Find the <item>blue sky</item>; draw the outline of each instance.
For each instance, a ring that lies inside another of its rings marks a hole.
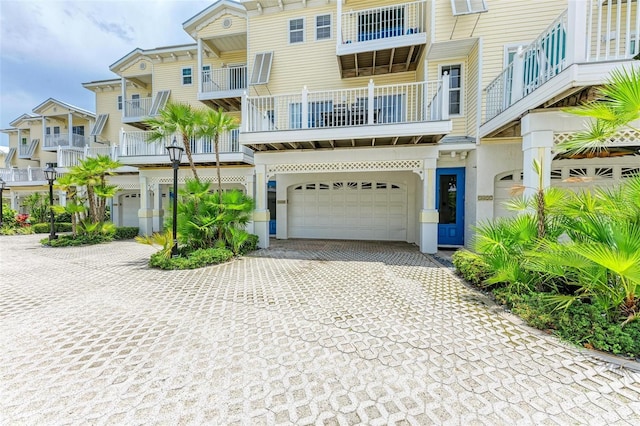
[[[144,49],[195,42],[182,28],[181,24],[216,1],[214,0],[111,0],[78,0],[74,1],[52,0],[0,0],[0,128],[10,128],[9,123],[24,113],[29,113],[38,105],[50,97],[95,112],[95,99],[93,93],[82,87],[82,83],[117,77],[108,69],[110,65],[137,47]],[[0,145],[8,145],[8,136],[0,133]]]

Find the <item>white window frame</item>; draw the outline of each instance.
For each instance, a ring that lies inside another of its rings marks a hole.
[[[260,52],[255,55],[253,66],[253,69],[249,81],[249,85],[267,84],[269,80],[270,76],[271,69],[273,61],[273,52]]]
[[[208,65],[202,65],[201,75],[203,83],[207,83],[211,82],[212,72],[212,68],[210,64],[206,64]],[[204,73],[208,71],[208,75]]]
[[[123,108],[123,99],[122,95],[118,95],[117,98],[117,107],[118,111],[121,111]]]
[[[322,41],[331,40],[333,37],[333,20],[332,15],[333,14],[329,13],[327,14],[323,14],[317,15],[314,17],[315,29],[315,41]],[[318,18],[322,17],[326,17],[328,16],[329,18],[329,22],[328,26],[329,32],[329,36],[324,38],[318,38],[318,30],[322,28],[323,29],[328,27],[326,25],[321,27],[318,26]]]
[[[183,86],[189,86],[193,85],[193,67],[182,67],[181,70],[181,82]],[[188,76],[184,74],[184,71],[187,70],[188,68],[189,72],[190,72]],[[187,78],[191,79],[189,83],[185,83],[185,78]]]
[[[306,30],[306,24],[305,19],[304,17],[300,17],[298,18],[293,18],[288,20],[288,40],[289,44],[297,44],[304,43],[306,40],[305,34]],[[301,31],[302,33],[302,40],[293,42],[292,43],[291,39],[293,32],[298,32]],[[302,28],[300,29],[292,30],[291,27],[291,23],[294,21],[302,21]]]
[[[442,77],[444,67],[460,67],[460,88],[458,89],[460,92],[460,113],[453,113],[449,112],[449,116],[457,118],[465,116],[464,115],[464,62],[452,62],[450,63],[443,63],[438,65],[438,78]],[[451,87],[450,85],[449,91],[451,91]]]

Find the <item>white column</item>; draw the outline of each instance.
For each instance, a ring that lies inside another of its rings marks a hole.
[[[308,128],[309,121],[308,116],[309,118],[308,108],[309,104],[308,103],[308,90],[307,86],[304,86],[302,91],[301,98],[301,128]]]
[[[255,200],[255,183],[254,176],[252,175],[246,177],[246,183],[244,184],[246,191],[246,195],[250,197]],[[246,230],[249,233],[253,234],[255,233],[253,217],[251,217],[251,220],[247,223]]]
[[[253,217],[254,221],[254,232],[259,238],[259,242],[258,244],[260,248],[269,248],[269,227],[270,213],[267,207],[267,186],[266,165],[255,165],[255,204],[256,206]]]
[[[588,53],[587,46],[590,41],[584,34],[589,34],[587,26],[587,6],[588,2],[583,0],[572,0],[568,1],[567,20],[568,27],[566,45],[567,43],[566,62],[568,65],[577,63],[586,62]],[[626,7],[630,7],[629,2]]]
[[[505,105],[505,107],[513,104],[517,101],[522,98],[524,91],[524,83],[525,79],[524,72],[524,68],[523,47],[519,46],[515,55],[513,59],[512,76],[511,85],[511,91],[508,105]]]
[[[41,149],[45,146],[46,130],[46,119],[44,116],[41,118],[42,124],[42,133],[41,146],[40,144]]]
[[[370,125],[374,124],[374,102],[375,96],[373,79],[370,79],[368,86],[368,100],[367,113],[366,122]]]
[[[148,180],[146,176],[140,174],[139,178],[140,182],[140,207],[138,211],[139,225],[139,235],[151,235],[153,231],[152,197],[148,188]]]
[[[67,195],[66,191],[64,191],[60,190],[59,192],[58,190],[58,198],[60,206],[64,206],[63,207],[67,205]]]
[[[121,79],[121,85],[122,109],[121,114],[122,112],[122,118],[126,117],[125,116],[126,108],[126,80],[123,76]]]
[[[437,252],[438,242],[438,230],[439,214],[435,204],[436,194],[436,167],[437,159],[433,158],[427,158],[424,162],[423,170],[422,189],[422,208],[420,212],[419,222],[420,244],[420,251],[423,253],[433,254]]]
[[[123,194],[119,191],[111,200],[111,220],[114,225],[118,226],[122,226],[121,215],[121,208],[120,204],[122,201]]]
[[[287,175],[276,175],[276,208],[277,212],[276,219],[276,239],[288,239],[288,208],[287,210],[288,202],[288,193],[287,189],[289,180],[283,178]]]
[[[11,209],[16,211],[19,212],[20,203],[19,202],[19,197],[17,193],[13,193],[13,191],[11,191],[10,193],[9,191],[10,197]]]
[[[73,125],[73,117],[71,112],[69,112],[68,115],[68,146],[71,147],[75,146],[73,142],[73,135],[72,131]]]
[[[203,89],[202,82],[203,73],[202,60],[202,52],[203,48],[202,43],[202,39],[198,37],[197,44],[197,61],[198,89],[198,93],[202,93]],[[213,72],[213,70],[210,71]]]
[[[336,28],[336,41],[338,48],[342,43],[343,42],[342,35],[342,0],[338,0],[337,3],[337,7]]]
[[[158,184],[152,184],[153,198],[152,220],[153,228],[153,232],[162,232],[163,228],[164,212],[163,208],[162,189],[162,185]]]
[[[19,127],[17,132],[18,136],[18,158],[20,158],[20,154],[22,154],[21,149],[22,151],[22,131]]]
[[[525,196],[528,197],[533,195],[541,185],[547,189],[550,185],[550,180],[553,142],[553,131],[551,126],[545,118],[546,114],[528,114],[521,119],[522,127],[522,134],[523,140],[522,144],[523,154],[523,185],[525,189]],[[542,177],[542,181],[534,168],[534,161],[538,161],[541,167]]]

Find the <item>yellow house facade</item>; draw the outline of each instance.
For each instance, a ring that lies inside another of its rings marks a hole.
[[[634,65],[640,42],[640,12],[635,1],[426,0],[410,1],[386,0],[219,0],[182,24],[193,44],[133,50],[110,66],[115,78],[83,84],[97,96],[92,146],[107,149],[125,165],[113,181],[122,189],[111,205],[115,223],[138,226],[144,235],[162,229],[172,178],[165,147],[171,140],[147,144],[145,118],[155,116],[169,100],[204,108],[221,108],[236,118],[241,128],[221,138],[223,187],[242,189],[256,199],[256,210],[249,230],[259,235],[261,247],[268,247],[270,238],[311,238],[360,239],[404,241],[418,245],[423,253],[434,253],[439,246],[459,246],[470,243],[474,225],[484,220],[511,214],[503,207],[512,186],[521,184],[530,193],[539,181],[532,168],[534,159],[543,163],[543,184],[576,188],[614,184],[640,170],[637,136],[631,132],[610,143],[618,155],[608,158],[577,158],[557,155],[553,146],[582,128],[585,120],[568,115],[563,109],[594,97],[594,88],[606,81],[611,70]],[[192,140],[190,144],[201,177],[216,182],[211,140]],[[34,119],[27,114],[7,130],[17,147],[19,130]],[[180,170],[180,183],[191,175],[185,162]]]

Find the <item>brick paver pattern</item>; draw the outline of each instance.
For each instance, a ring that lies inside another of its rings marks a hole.
[[[488,424],[640,424],[640,374],[593,357],[590,353],[559,342],[556,338],[522,325],[412,246],[407,244],[331,241],[273,241],[272,247],[218,266],[186,271],[149,270],[146,263],[154,248],[129,241],[86,247],[52,249],[39,246],[39,236],[0,236],[0,424],[244,424],[248,425],[305,424]]]

